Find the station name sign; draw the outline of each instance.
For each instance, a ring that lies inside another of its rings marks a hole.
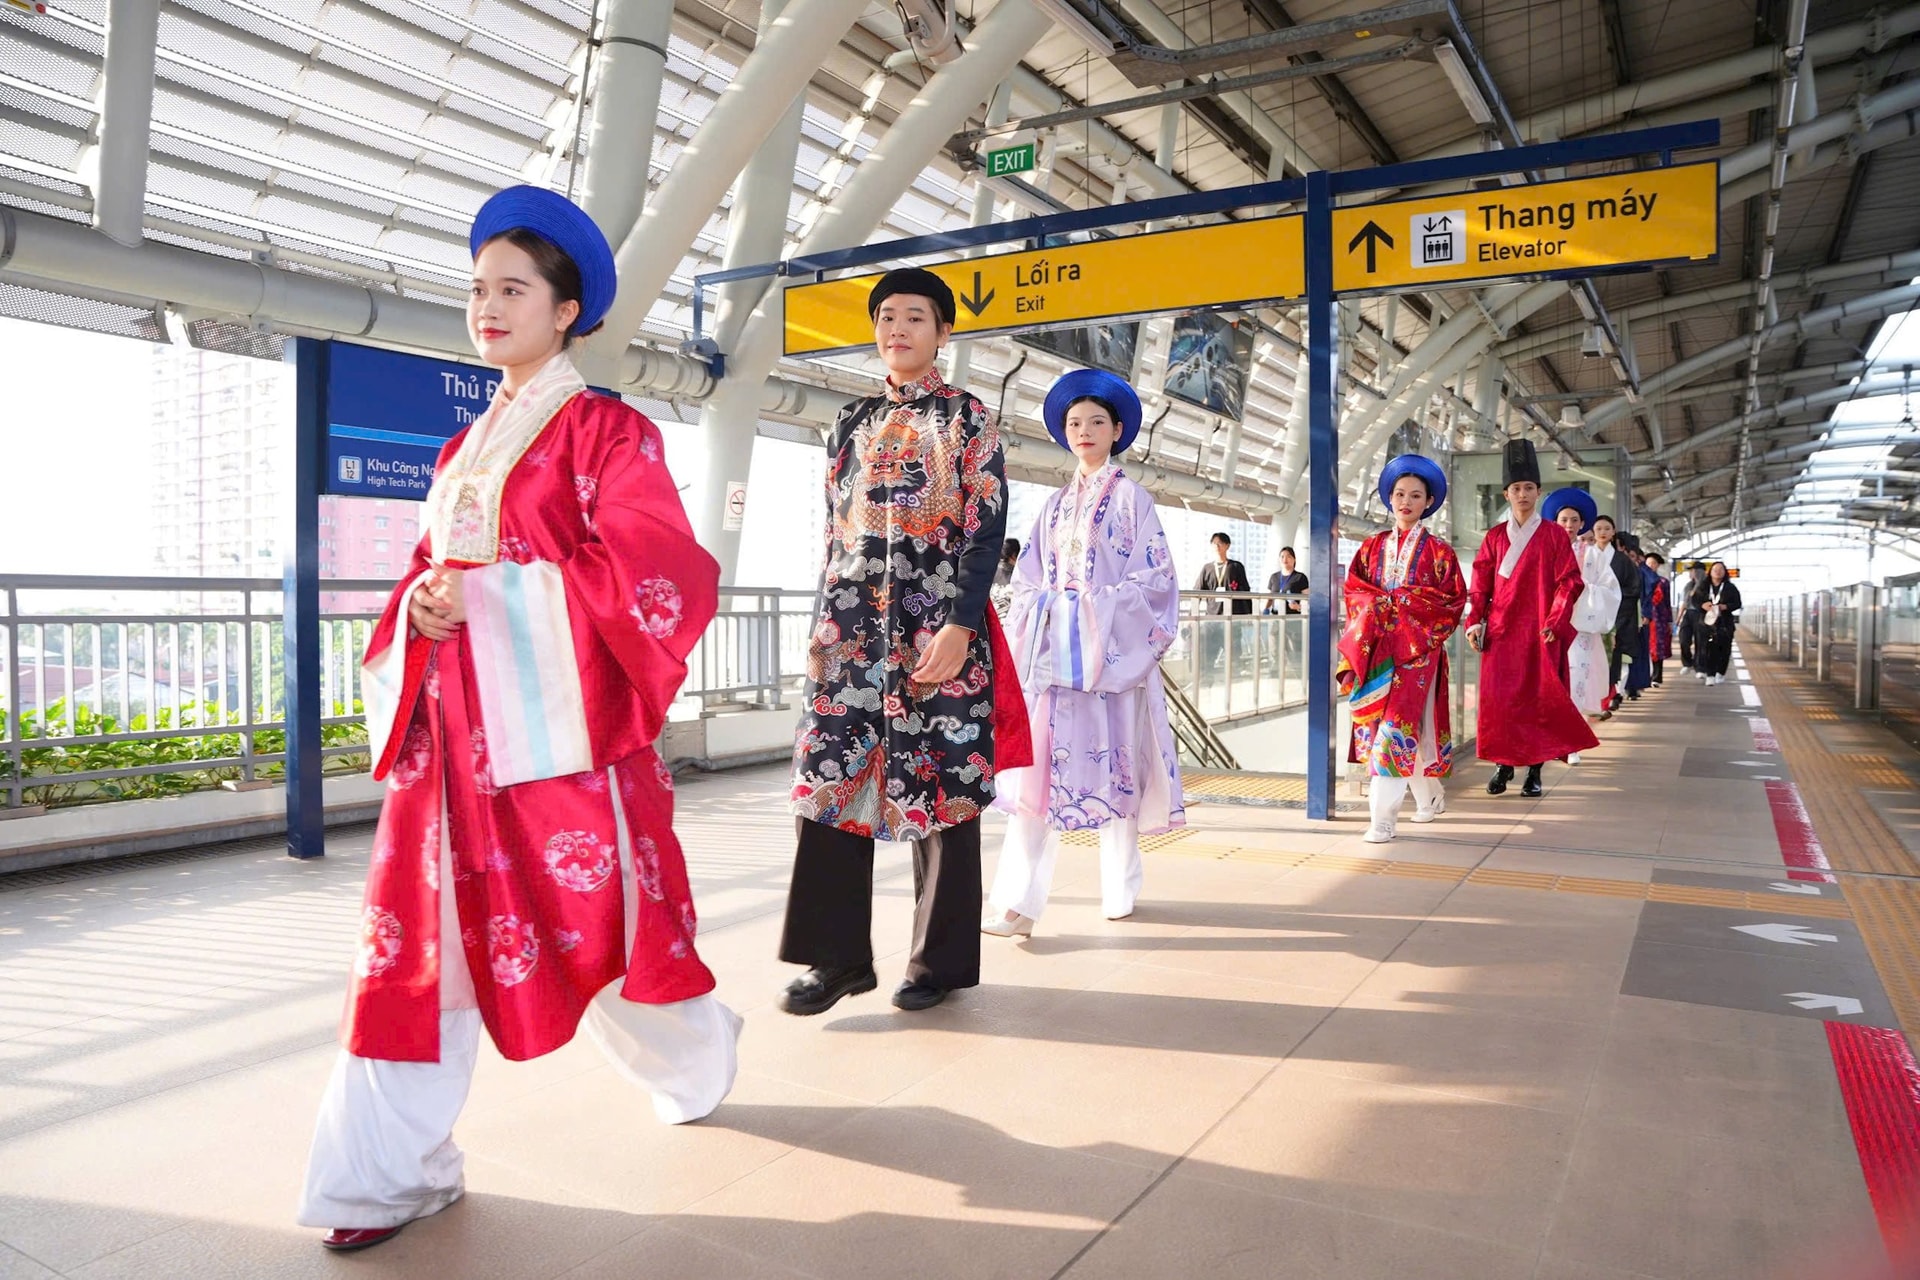
[[[478,419],[490,404],[500,376],[493,370],[336,341],[329,344],[326,365],[326,471],[321,492],[334,495],[423,501],[431,485],[439,454],[447,441]]]

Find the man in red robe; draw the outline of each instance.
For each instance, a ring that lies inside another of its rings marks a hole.
[[[1539,515],[1540,475],[1537,455],[1531,441],[1513,440],[1506,445],[1503,480],[1511,512],[1488,532],[1478,551],[1471,573],[1469,643],[1482,654],[1476,754],[1498,766],[1486,790],[1495,796],[1505,792],[1517,766],[1528,767],[1522,795],[1541,796],[1543,762],[1597,746],[1598,741],[1571,700],[1568,677],[1568,650],[1574,635],[1571,614],[1584,583],[1567,534]]]

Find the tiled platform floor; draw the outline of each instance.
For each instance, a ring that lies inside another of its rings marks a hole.
[[[772,959],[791,843],[779,771],[686,780],[680,802],[703,918],[703,949],[746,1022],[737,1092],[708,1122],[670,1130],[583,1042],[530,1065],[486,1057],[457,1137],[468,1153],[468,1199],[367,1255],[331,1257],[290,1220],[316,1102],[329,1066],[369,838],[344,838],[323,865],[291,864],[271,846],[0,891],[0,1277],[821,1277],[1301,1277],[1316,1280],[1700,1280],[1856,1274],[1836,1250],[1877,1250],[1877,1230],[1819,1013],[1764,1012],[1620,994],[1645,914],[1657,908],[1717,937],[1754,913],[1646,900],[1728,877],[1764,895],[1782,866],[1761,783],[1730,762],[1752,751],[1750,685],[1686,682],[1654,692],[1604,729],[1606,744],[1577,768],[1550,766],[1545,800],[1484,796],[1481,767],[1454,783],[1447,817],[1383,849],[1362,845],[1358,820],[1313,826],[1295,811],[1220,806],[1195,811],[1196,833],[1148,856],[1146,895],[1134,920],[1100,919],[1092,850],[1067,854],[1051,911],[1030,943],[987,939],[985,985],[923,1015],[898,1014],[886,1002],[907,934],[910,879],[898,850],[883,858],[877,925],[883,988],[814,1020],[785,1017],[770,1002],[792,971]],[[1827,911],[1777,919],[1836,937],[1853,926]],[[1703,948],[1703,966],[1738,971],[1749,951]]]

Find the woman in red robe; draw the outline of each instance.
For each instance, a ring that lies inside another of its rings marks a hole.
[[[659,1118],[673,1124],[707,1115],[731,1089],[740,1019],[711,995],[715,980],[694,949],[696,920],[683,858],[672,829],[672,778],[652,746],[686,672],[685,659],[717,609],[718,565],[693,540],[654,425],[620,401],[588,391],[564,348],[597,327],[614,295],[613,255],[595,225],[571,203],[548,191],[522,186],[499,193],[482,208],[471,235],[476,267],[467,321],[479,355],[502,372],[489,411],[443,449],[426,508],[427,531],[368,645],[365,687],[375,774],[389,785],[371,859],[361,933],[338,1062],[321,1108],[299,1221],[332,1230],[322,1243],[337,1250],[373,1245],[462,1195],[461,1154],[450,1137],[474,1068],[481,1026],[507,1059],[531,1059],[567,1044],[582,1023],[619,1072],[651,1092]]]
[[[1439,509],[1446,496],[1445,473],[1429,459],[1407,453],[1387,463],[1378,490],[1394,517],[1394,528],[1368,537],[1354,557],[1345,584],[1347,622],[1339,642],[1338,687],[1349,696],[1352,727],[1348,760],[1367,765],[1372,822],[1365,841],[1380,844],[1394,839],[1400,803],[1411,786],[1417,802],[1413,822],[1428,823],[1445,810],[1443,779],[1450,775],[1451,747],[1446,641],[1457,627],[1466,602],[1466,589],[1456,554],[1448,544],[1425,530],[1422,522]]]

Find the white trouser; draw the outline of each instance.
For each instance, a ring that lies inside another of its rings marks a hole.
[[[1015,814],[1008,819],[1006,839],[988,901],[1002,911],[1013,910],[1036,921],[1045,910],[1062,835],[1046,825],[1042,819]],[[1144,879],[1137,818],[1126,818],[1100,828],[1100,856],[1103,914],[1112,919],[1131,915]]]
[[[1411,786],[1416,804],[1421,810],[1431,810],[1444,794],[1443,779],[1426,776],[1426,768],[1437,761],[1437,733],[1435,713],[1437,686],[1430,686],[1422,715],[1413,775],[1409,777],[1375,774],[1367,781],[1371,820],[1374,827],[1384,829],[1394,822],[1402,800]]]
[[[1402,800],[1411,787],[1418,810],[1431,811],[1444,795],[1444,787],[1442,779],[1420,775],[1405,777],[1376,775],[1370,781],[1368,791],[1372,824],[1377,828],[1384,829],[1395,821]]]
[[[452,1139],[452,1127],[465,1104],[477,1058],[482,1021],[464,951],[458,944],[441,947],[440,1059],[436,1062],[405,1062],[363,1058],[341,1050],[321,1103],[297,1221],[312,1228],[371,1229],[395,1226],[442,1210],[463,1195],[463,1155]],[[621,998],[622,977],[595,994],[583,1018],[584,1029],[618,1074],[652,1093],[656,1116],[669,1125],[697,1120],[711,1113],[729,1093],[736,1075],[740,1017],[710,994],[671,1004],[646,1006]],[[636,923],[637,884],[623,816],[617,820],[627,914],[625,935],[631,945]],[[458,940],[461,934],[452,892],[441,892],[441,938]],[[454,884],[447,821],[442,816],[441,886]]]

